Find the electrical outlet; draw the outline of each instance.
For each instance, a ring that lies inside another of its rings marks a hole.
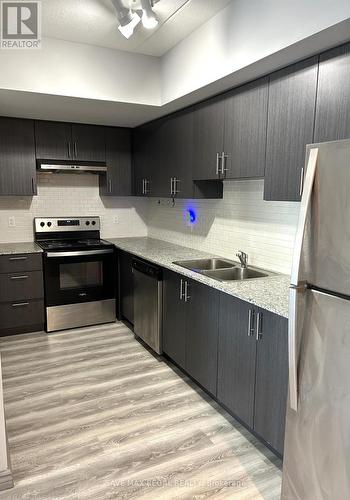
[[[114,224],[118,224],[119,223],[119,219],[118,216],[114,216]]]
[[[11,217],[9,217],[8,222],[8,226],[11,227],[15,227],[16,225],[15,217],[13,216]]]

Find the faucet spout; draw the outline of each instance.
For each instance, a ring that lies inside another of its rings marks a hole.
[[[247,269],[248,259],[248,254],[242,251],[240,251],[235,255],[239,258],[241,265],[241,267],[245,269],[246,267]]]

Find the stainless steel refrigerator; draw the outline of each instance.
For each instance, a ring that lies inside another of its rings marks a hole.
[[[287,409],[282,491],[282,500],[344,500],[350,498],[350,140],[345,140],[308,146],[305,178],[299,223],[294,251],[290,295],[289,342],[289,396]]]

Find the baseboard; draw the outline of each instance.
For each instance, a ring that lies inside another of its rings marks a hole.
[[[6,490],[12,488],[13,488],[14,484],[12,474],[10,470],[8,469],[4,470],[6,471],[1,471],[0,474],[0,491]]]

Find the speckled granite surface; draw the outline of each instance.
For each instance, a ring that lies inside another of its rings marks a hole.
[[[33,253],[42,252],[42,249],[37,245],[33,242],[20,242],[16,243],[0,243],[0,255],[13,254],[29,253]]]
[[[243,281],[221,282],[194,272],[185,269],[172,263],[175,261],[200,258],[205,258],[218,257],[215,255],[209,254],[163,241],[150,238],[120,238],[116,239],[108,239],[117,247],[149,261],[205,284],[226,293],[246,301],[284,317],[288,318],[288,296],[290,276],[280,274],[264,278]]]

